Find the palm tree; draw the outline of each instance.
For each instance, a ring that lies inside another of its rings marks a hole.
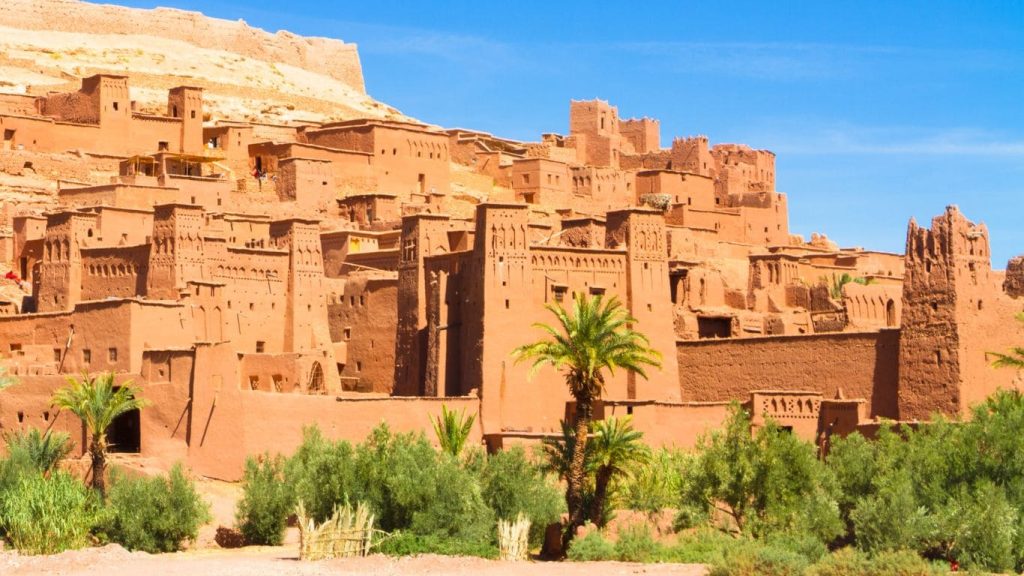
[[[17,431],[4,436],[8,456],[13,459],[20,459],[42,474],[49,474],[57,465],[72,449],[70,435],[64,432],[42,432],[38,429],[34,428],[27,431]]]
[[[149,403],[138,397],[139,389],[129,381],[118,386],[114,386],[114,373],[108,372],[91,378],[87,375],[83,375],[82,380],[68,377],[68,386],[57,390],[53,399],[53,404],[60,408],[69,410],[81,419],[87,430],[91,434],[88,449],[92,463],[92,486],[103,496],[105,492],[105,482],[104,475],[108,445],[106,437],[106,432],[116,418],[122,414],[145,407]]]
[[[442,403],[442,415],[431,420],[442,451],[454,457],[458,458],[471,432],[476,415],[471,414],[467,417],[464,410],[457,413],[453,410],[449,411]]]
[[[994,358],[992,366],[998,368],[1009,368],[1024,369],[1024,347],[1017,346],[1010,349],[1007,354],[990,352],[986,354]],[[1024,322],[1024,311],[1016,315],[1017,321]]]
[[[660,354],[649,347],[649,339],[630,327],[637,321],[621,305],[616,297],[605,300],[601,294],[592,299],[581,293],[575,295],[571,314],[559,305],[546,307],[559,320],[559,326],[555,327],[540,323],[534,325],[547,333],[548,338],[516,348],[512,353],[517,362],[528,359],[533,361],[531,375],[545,365],[550,365],[563,373],[570,392],[576,402],[575,443],[567,477],[566,501],[569,514],[569,520],[563,540],[563,550],[567,549],[577,528],[583,524],[586,512],[583,500],[583,490],[586,482],[585,455],[594,402],[601,398],[605,382],[605,370],[611,376],[618,367],[647,378],[643,366],[660,367]]]
[[[593,423],[594,435],[590,442],[587,456],[595,477],[594,494],[591,502],[590,521],[599,526],[604,526],[604,509],[608,496],[610,483],[614,478],[631,474],[635,468],[650,462],[650,449],[640,441],[644,434],[632,427],[631,417],[611,418]]]

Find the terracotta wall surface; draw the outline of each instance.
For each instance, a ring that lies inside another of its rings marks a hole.
[[[862,398],[868,400],[871,416],[894,418],[898,415],[896,400],[899,366],[899,331],[883,330],[879,332],[831,334],[682,342],[677,345],[682,399],[692,401],[727,401],[731,399],[746,399],[754,390],[803,390],[820,392],[825,398],[834,398],[841,391],[846,398]]]

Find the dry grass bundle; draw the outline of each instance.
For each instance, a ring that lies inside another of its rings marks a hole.
[[[514,522],[503,520],[498,520],[498,534],[499,556],[500,560],[507,560],[518,561],[527,559],[529,548],[529,534],[531,521],[521,512]]]
[[[359,503],[354,510],[350,505],[336,507],[333,516],[318,526],[306,513],[304,505],[300,502],[297,509],[298,523],[300,535],[300,560],[317,560],[368,555],[373,542],[374,529],[373,525],[375,518],[365,503]]]

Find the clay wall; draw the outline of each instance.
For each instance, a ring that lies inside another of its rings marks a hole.
[[[1018,256],[1010,260],[1007,265],[1005,279],[1003,284],[1003,288],[1007,295],[1014,298],[1019,298],[1024,297],[1024,256]]]
[[[636,198],[634,190],[635,180],[635,174],[611,168],[603,168],[591,166],[571,168],[572,177],[575,208],[584,213],[595,214],[614,209],[618,209],[634,205]]]
[[[397,300],[397,273],[355,272],[348,275],[343,292],[328,305],[328,319],[332,342],[346,342],[347,359],[340,371],[343,390],[362,392],[392,393],[395,359],[395,340],[398,311]]]
[[[150,250],[149,243],[135,246],[82,249],[82,300],[100,300],[111,297],[120,298],[128,298],[146,295],[148,261]]]
[[[900,318],[903,306],[902,293],[902,286],[875,284],[863,285],[851,282],[843,286],[843,303],[850,325],[856,328],[887,327],[900,327]]]
[[[712,178],[681,172],[657,170],[659,171],[641,171],[636,174],[636,202],[640,203],[645,195],[667,195],[672,203],[683,204],[699,209],[713,209],[715,204],[714,184]]]
[[[659,166],[662,167],[709,177],[713,177],[715,173],[715,160],[711,154],[707,136],[695,136],[697,137],[677,138],[673,140],[667,166]]]
[[[6,115],[23,116],[33,116],[40,115],[40,109],[41,103],[39,97],[31,95],[19,94],[0,93],[0,114]]]
[[[643,118],[639,119],[628,119],[619,121],[619,131],[623,138],[632,145],[635,154],[644,154],[660,151],[660,123],[657,119]]]
[[[378,189],[377,180],[373,170],[373,155],[368,152],[362,152],[356,149],[346,149],[290,142],[259,142],[248,146],[249,161],[248,170],[253,171],[258,167],[269,176],[275,176],[279,170],[279,163],[287,158],[305,158],[325,161],[329,161],[333,172],[333,188],[340,196],[356,192],[369,192]]]
[[[834,398],[841,391],[846,398],[862,398],[868,401],[869,412],[872,417],[896,418],[900,347],[899,330],[883,330],[878,332],[826,334],[678,342],[678,358],[681,389],[684,401],[723,401],[748,397],[754,390],[804,390],[818,393],[827,398]]]
[[[569,168],[566,164],[545,159],[536,158],[513,161],[511,171],[511,187],[515,192],[517,201],[523,201],[529,204],[542,204],[550,207],[559,206],[566,206],[571,202],[572,184]]]

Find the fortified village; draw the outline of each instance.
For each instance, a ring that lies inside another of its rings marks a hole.
[[[341,120],[287,120],[225,115],[200,81],[165,89],[162,109],[140,105],[130,72],[68,75],[63,91],[41,86],[0,94],[0,193],[0,275],[0,352],[3,364],[20,382],[0,396],[0,431],[31,427],[66,430],[81,439],[81,422],[51,407],[51,395],[69,376],[106,371],[139,384],[151,407],[121,417],[109,433],[115,448],[170,463],[181,460],[206,477],[238,479],[246,454],[293,451],[305,426],[316,424],[330,437],[358,440],[383,420],[396,430],[426,430],[442,406],[478,415],[472,438],[493,450],[554,435],[574,409],[561,375],[547,368],[532,376],[509,353],[540,335],[532,324],[554,320],[545,305],[567,305],[577,293],[618,297],[664,360],[646,379],[616,373],[595,416],[630,414],[649,443],[685,447],[724,419],[731,400],[751,406],[755,427],[769,417],[811,441],[877,427],[882,420],[911,421],[939,412],[956,416],[997,389],[1023,386],[1019,374],[991,369],[985,352],[1007,349],[1024,337],[1011,318],[1024,308],[1024,259],[1014,258],[1002,272],[991,267],[988,231],[951,206],[924,226],[909,222],[905,255],[839,247],[822,235],[805,239],[789,233],[787,196],[775,189],[775,154],[739,144],[712,144],[706,136],[675,137],[664,146],[657,119],[627,119],[602,99],[569,102],[567,133],[542,133],[536,142],[521,142],[467,129],[444,129],[411,120],[382,106]],[[258,51],[249,57],[322,71],[366,99],[355,46],[306,42],[188,13],[121,9],[110,20],[128,28],[156,13],[165,19],[146,33],[221,49],[236,44]],[[63,1],[80,16],[42,25],[71,33],[85,31],[106,7]],[[0,11],[0,24],[9,26],[14,10],[42,12],[42,2],[19,1]],[[20,178],[49,182],[46,195],[18,196]]]

